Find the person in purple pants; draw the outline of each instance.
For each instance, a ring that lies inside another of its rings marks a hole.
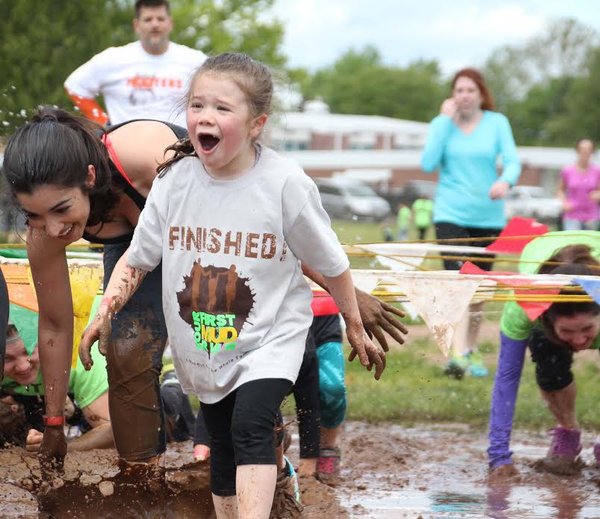
[[[558,425],[551,431],[552,439],[548,454],[537,464],[540,469],[559,474],[570,474],[578,469],[577,457],[581,450],[581,434],[575,411],[576,385],[571,369],[574,354],[585,349],[600,349],[600,305],[593,301],[585,302],[555,302],[535,321],[531,321],[517,302],[509,302],[504,307],[501,323],[499,360],[494,382],[490,414],[488,456],[490,475],[496,478],[510,477],[519,473],[513,464],[510,442],[517,393],[527,347],[536,366],[536,379],[542,396]],[[593,231],[565,232],[546,233],[530,242],[523,251],[519,268],[522,273],[567,274],[579,276],[600,275],[600,232]],[[600,464],[600,443],[594,446],[595,461]]]

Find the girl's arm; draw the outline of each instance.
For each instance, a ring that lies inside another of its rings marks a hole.
[[[348,360],[352,360],[357,356],[363,366],[370,370],[375,364],[375,379],[379,379],[385,367],[385,354],[384,350],[373,343],[369,338],[363,326],[358,308],[354,287],[349,268],[340,275],[335,277],[325,277],[326,284],[337,305],[346,324],[346,333],[353,350]]]
[[[147,274],[146,270],[129,266],[127,260],[129,250],[128,248],[118,261],[111,276],[103,298],[94,319],[86,329],[82,337],[79,350],[80,359],[86,370],[91,369],[93,362],[90,352],[93,344],[98,339],[101,353],[106,354],[107,349],[111,334],[111,321],[113,316],[122,309],[135,292]]]
[[[63,244],[39,231],[30,228],[27,237],[27,252],[39,308],[38,347],[45,394],[45,412],[47,417],[54,417],[46,425],[44,436],[40,450],[40,460],[43,472],[61,470],[64,457],[66,453],[66,442],[62,424],[60,420],[63,416],[71,365],[73,341],[73,306],[65,248]]]

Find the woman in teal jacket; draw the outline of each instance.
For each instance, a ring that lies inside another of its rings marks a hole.
[[[511,186],[517,182],[521,169],[510,125],[506,117],[494,110],[494,101],[481,73],[474,69],[466,68],[456,73],[452,82],[452,96],[442,103],[439,115],[432,120],[421,163],[422,169],[427,172],[439,171],[439,180],[435,197],[433,219],[438,240],[493,237],[497,236],[506,224],[503,199]],[[486,376],[487,371],[474,354],[481,317],[481,304],[472,305],[467,317],[457,331],[453,346],[453,357],[446,372],[460,378],[468,371],[473,376]],[[445,270],[458,270],[463,262],[448,258],[444,263]],[[457,244],[486,247],[491,240],[480,239]],[[488,271],[493,264],[489,262],[479,265]],[[497,167],[501,157],[502,169],[500,175]]]

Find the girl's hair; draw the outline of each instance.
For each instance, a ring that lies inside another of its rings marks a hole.
[[[197,78],[203,74],[227,75],[240,89],[244,94],[253,118],[265,114],[270,114],[273,94],[273,82],[271,72],[267,66],[242,53],[224,53],[208,58],[194,73],[185,99],[188,103]],[[188,136],[166,149],[175,151],[175,155],[158,166],[157,170],[160,176],[164,176],[167,168],[185,156],[196,156],[194,149]]]
[[[589,246],[581,244],[576,244],[561,248],[539,268],[538,273],[543,274],[561,274],[579,276],[600,276],[600,262],[592,256],[592,252]],[[596,315],[600,314],[600,306],[594,301],[586,302],[555,302],[541,315],[541,323],[545,334],[554,342],[558,341],[554,331],[554,325],[558,317],[569,317],[580,314],[587,314]],[[560,295],[572,295],[574,291],[564,288],[560,291]]]
[[[486,110],[493,111],[496,109],[493,97],[486,83],[482,73],[476,69],[472,68],[463,68],[456,73],[453,78],[451,84],[452,91],[454,88],[456,83],[460,77],[466,77],[475,82],[480,92],[482,98],[481,109]]]
[[[8,140],[4,155],[3,170],[11,190],[13,197],[20,193],[31,194],[38,186],[51,185],[66,187],[78,187],[90,197],[90,213],[87,225],[94,225],[106,221],[111,210],[116,205],[118,198],[118,191],[112,183],[108,153],[100,138],[103,130],[93,122],[60,109],[49,107],[41,107],[32,117],[28,123],[18,129]],[[89,164],[95,166],[96,176],[95,185],[91,188],[85,186]]]

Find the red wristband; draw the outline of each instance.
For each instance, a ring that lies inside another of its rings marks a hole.
[[[43,422],[45,426],[64,426],[65,422],[65,417],[63,416],[48,416],[44,415],[43,418]]]

